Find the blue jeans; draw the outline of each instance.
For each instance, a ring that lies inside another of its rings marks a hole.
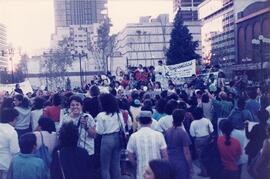
[[[199,162],[199,168],[201,169],[201,173],[203,174],[207,174],[206,168],[205,167],[202,161],[202,153],[203,149],[209,144],[207,142],[209,138],[209,136],[205,136],[203,137],[196,137],[195,139],[195,143],[196,151],[198,156]]]
[[[8,171],[0,170],[0,179],[6,179],[7,177],[7,175]]]
[[[119,179],[121,178],[120,163],[120,148],[119,133],[111,133],[113,134],[103,135],[102,134],[101,145],[100,153],[101,169],[101,178],[104,179]]]

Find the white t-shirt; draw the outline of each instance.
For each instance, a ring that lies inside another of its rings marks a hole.
[[[202,137],[207,136],[214,131],[213,128],[213,126],[210,120],[206,118],[201,118],[203,119],[197,120],[192,121],[190,128],[190,135],[193,137]]]
[[[43,109],[37,109],[39,110],[35,110],[31,111],[31,116],[32,130],[35,131],[38,126],[38,121],[42,115],[43,113]]]
[[[122,114],[120,112],[117,116],[117,113],[112,114],[114,115],[108,114],[107,114],[104,112],[100,112],[96,117],[97,124],[96,128],[96,132],[101,135],[104,134],[109,134],[117,132],[121,131],[120,130],[120,125],[119,121],[123,122],[122,123],[122,126],[125,126],[125,123],[124,123]]]
[[[127,147],[128,152],[129,152],[135,155],[137,159],[137,179],[142,179],[143,177],[143,173],[145,169],[148,164],[148,162],[154,159],[161,159],[161,150],[163,150],[167,148],[167,146],[163,135],[159,132],[155,131],[148,127],[143,127],[136,132],[132,134],[129,140]]]
[[[0,123],[0,164],[0,170],[8,171],[6,170],[8,170],[13,156],[20,151],[18,141],[18,137],[17,133],[14,128],[14,127],[9,124],[4,123]]]
[[[162,132],[162,133],[166,131],[168,129],[173,126],[173,119],[172,115],[166,115],[162,117],[161,117],[158,122],[157,129],[157,131]]]

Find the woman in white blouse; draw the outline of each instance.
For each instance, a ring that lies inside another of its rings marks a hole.
[[[63,123],[73,122],[72,123],[78,128],[79,132],[79,136],[78,147],[80,147],[86,149],[89,155],[92,156],[94,153],[94,138],[96,133],[95,132],[95,122],[91,115],[82,112],[82,105],[83,101],[82,100],[79,96],[74,95],[69,98],[69,113],[64,116],[61,120],[59,126],[61,127]]]
[[[102,111],[96,116],[97,124],[96,130],[98,134],[102,135],[100,151],[101,173],[101,179],[117,179],[121,178],[120,175],[120,139],[119,135],[120,127],[124,126],[123,118],[119,110],[118,104],[116,99],[113,95],[109,94],[101,94],[99,98],[101,103]]]
[[[36,134],[37,142],[37,150],[42,144],[42,137],[43,139],[44,145],[48,147],[49,152],[51,155],[53,151],[57,144],[57,138],[55,125],[53,121],[49,118],[42,117],[38,120],[38,124],[37,131],[34,132],[35,136]]]

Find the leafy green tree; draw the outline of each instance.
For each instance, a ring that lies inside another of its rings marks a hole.
[[[193,41],[193,38],[187,27],[183,24],[183,21],[180,9],[179,9],[174,19],[173,29],[172,29],[170,42],[170,46],[166,54],[167,60],[167,65],[171,65],[176,64],[194,59],[199,59],[200,57],[195,51],[198,46],[198,41]]]

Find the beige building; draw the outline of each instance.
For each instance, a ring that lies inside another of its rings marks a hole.
[[[165,62],[166,56],[165,57],[166,52],[169,47],[170,38],[170,34],[172,29],[172,22],[169,22],[169,14],[162,14],[155,18],[148,17],[140,17],[139,22],[137,23],[131,23],[127,24],[125,28],[117,34],[116,39],[116,43],[114,49],[114,57],[109,60],[109,69],[114,72],[126,69],[127,66],[138,66],[140,63],[144,66],[157,66],[159,59]],[[200,41],[200,28],[198,28],[197,22],[188,21],[184,23],[190,31],[192,35],[194,40]],[[197,54],[201,54],[201,50],[200,45],[197,50]]]
[[[0,22],[0,70],[4,70],[8,68],[8,58],[6,53],[7,49],[7,36],[6,27],[2,24]]]

